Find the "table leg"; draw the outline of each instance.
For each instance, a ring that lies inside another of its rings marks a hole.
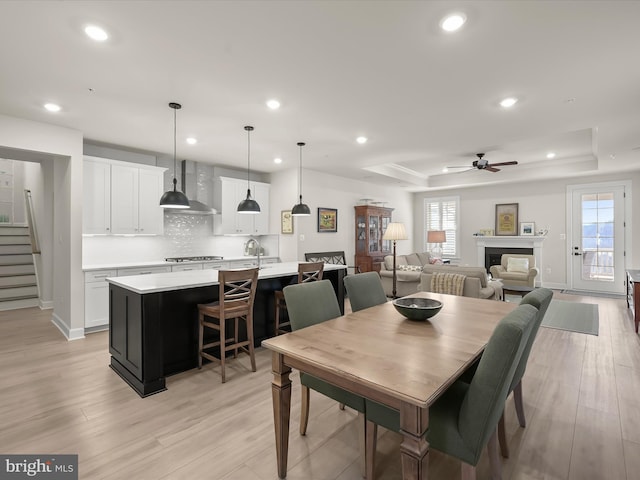
[[[289,431],[290,421],[291,391],[291,381],[289,377],[291,370],[288,366],[284,364],[284,357],[280,354],[273,351],[272,358],[272,372],[274,377],[272,383],[272,393],[277,460],[278,476],[282,479],[286,478],[287,468]]]
[[[411,405],[403,404],[400,409],[400,429],[403,436],[403,440],[400,446],[403,480],[428,480],[428,471],[429,447],[424,435],[428,428],[429,422],[428,410]]]

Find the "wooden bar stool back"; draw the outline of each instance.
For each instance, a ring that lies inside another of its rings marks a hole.
[[[226,352],[234,350],[234,358],[237,358],[238,350],[245,352],[250,356],[252,371],[256,371],[254,348],[253,321],[253,309],[258,277],[258,268],[242,270],[218,271],[219,287],[219,300],[208,304],[199,304],[199,329],[198,368],[202,368],[202,359],[205,358],[211,361],[220,361],[222,382],[225,383],[225,368]],[[204,327],[219,331],[219,340],[204,344]],[[239,336],[239,319],[244,320],[246,325],[246,339],[240,341]],[[233,337],[227,339],[226,330],[227,320],[233,320]],[[218,346],[219,347],[220,359],[205,351]]]
[[[307,262],[307,263],[298,263],[298,276],[297,283],[299,284],[322,280],[324,267],[324,262]],[[281,310],[286,311],[287,309],[284,295],[282,290],[278,290],[274,292],[275,300],[275,334],[276,336],[282,333],[288,333],[288,330],[284,330],[283,327],[287,326],[291,327],[289,321],[281,322],[280,320]]]

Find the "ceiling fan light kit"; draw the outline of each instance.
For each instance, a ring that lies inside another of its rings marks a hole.
[[[486,170],[494,173],[500,171],[501,169],[495,167],[502,166],[516,165],[519,163],[517,161],[513,161],[494,163],[489,163],[485,158],[484,160],[485,153],[478,153],[475,155],[479,158],[471,163],[471,167],[463,166],[450,166],[446,167],[447,169],[456,168],[466,168],[463,171],[473,170],[471,169]]]

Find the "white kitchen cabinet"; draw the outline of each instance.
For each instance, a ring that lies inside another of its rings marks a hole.
[[[117,273],[116,270],[100,270],[85,273],[85,328],[96,330],[103,329],[107,327],[109,323],[109,285],[105,278],[110,277],[115,277]]]
[[[201,263],[186,263],[184,264],[177,265],[173,265],[171,266],[171,270],[172,272],[181,271],[186,271],[203,270],[203,264]]]
[[[204,262],[203,265],[203,269],[205,270],[210,269],[217,270],[221,270],[228,269],[229,267],[229,262],[221,261],[213,261],[209,262]]]
[[[237,213],[238,204],[246,198],[247,190],[247,181],[243,180],[225,177],[220,177],[220,206],[221,216],[220,231],[214,232],[218,234],[245,234],[260,235],[268,233],[270,184],[258,182],[248,182],[251,189],[252,198],[257,201],[262,211],[258,214],[241,214]]]
[[[106,160],[90,157],[85,157],[83,167],[83,233],[90,234],[109,234],[111,227],[111,182],[110,163]]]
[[[171,266],[167,265],[165,266],[157,266],[137,267],[121,268],[117,269],[117,276],[119,277],[123,276],[140,275],[171,272]]]
[[[163,192],[163,180],[164,168],[85,156],[84,169],[84,177],[83,234],[104,234],[163,235],[163,210],[158,204]]]

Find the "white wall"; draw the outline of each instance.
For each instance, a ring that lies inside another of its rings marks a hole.
[[[52,245],[53,268],[56,280],[53,286],[53,320],[68,338],[78,338],[83,336],[84,328],[84,287],[81,262],[82,256],[81,228],[82,220],[82,133],[78,131],[46,124],[0,115],[0,156],[19,160],[44,161],[53,163],[52,173],[53,199],[53,224]]]
[[[477,265],[477,250],[473,234],[482,229],[495,229],[495,204],[519,203],[519,222],[535,221],[536,229],[548,227],[549,231],[543,245],[543,264],[539,266],[544,284],[556,287],[567,287],[568,277],[566,269],[567,257],[570,247],[567,242],[570,237],[566,223],[566,198],[567,186],[619,180],[632,180],[632,198],[640,198],[640,171],[625,174],[578,177],[568,179],[550,180],[458,189],[451,191],[441,191],[434,193],[423,193],[415,194],[414,203],[414,217],[415,223],[414,242],[421,242],[424,235],[423,206],[424,198],[448,195],[460,195],[460,214],[461,264]],[[629,268],[640,265],[640,247],[627,246]],[[640,209],[634,209],[632,220],[632,238],[640,238]],[[566,240],[560,237],[566,235]]]
[[[297,261],[304,260],[304,252],[344,250],[348,264],[353,264],[355,252],[355,213],[354,206],[358,205],[360,199],[367,198],[386,203],[385,207],[394,208],[393,222],[403,222],[408,232],[413,231],[413,195],[395,187],[387,187],[304,169],[303,174],[303,202],[310,206],[311,216],[294,218],[294,235],[280,235],[280,255],[283,261]],[[291,169],[271,175],[270,222],[271,232],[280,232],[280,211],[291,210],[298,201],[298,169]],[[317,207],[338,209],[337,233],[317,233]],[[398,254],[412,253],[415,244],[410,240],[397,242]]]

